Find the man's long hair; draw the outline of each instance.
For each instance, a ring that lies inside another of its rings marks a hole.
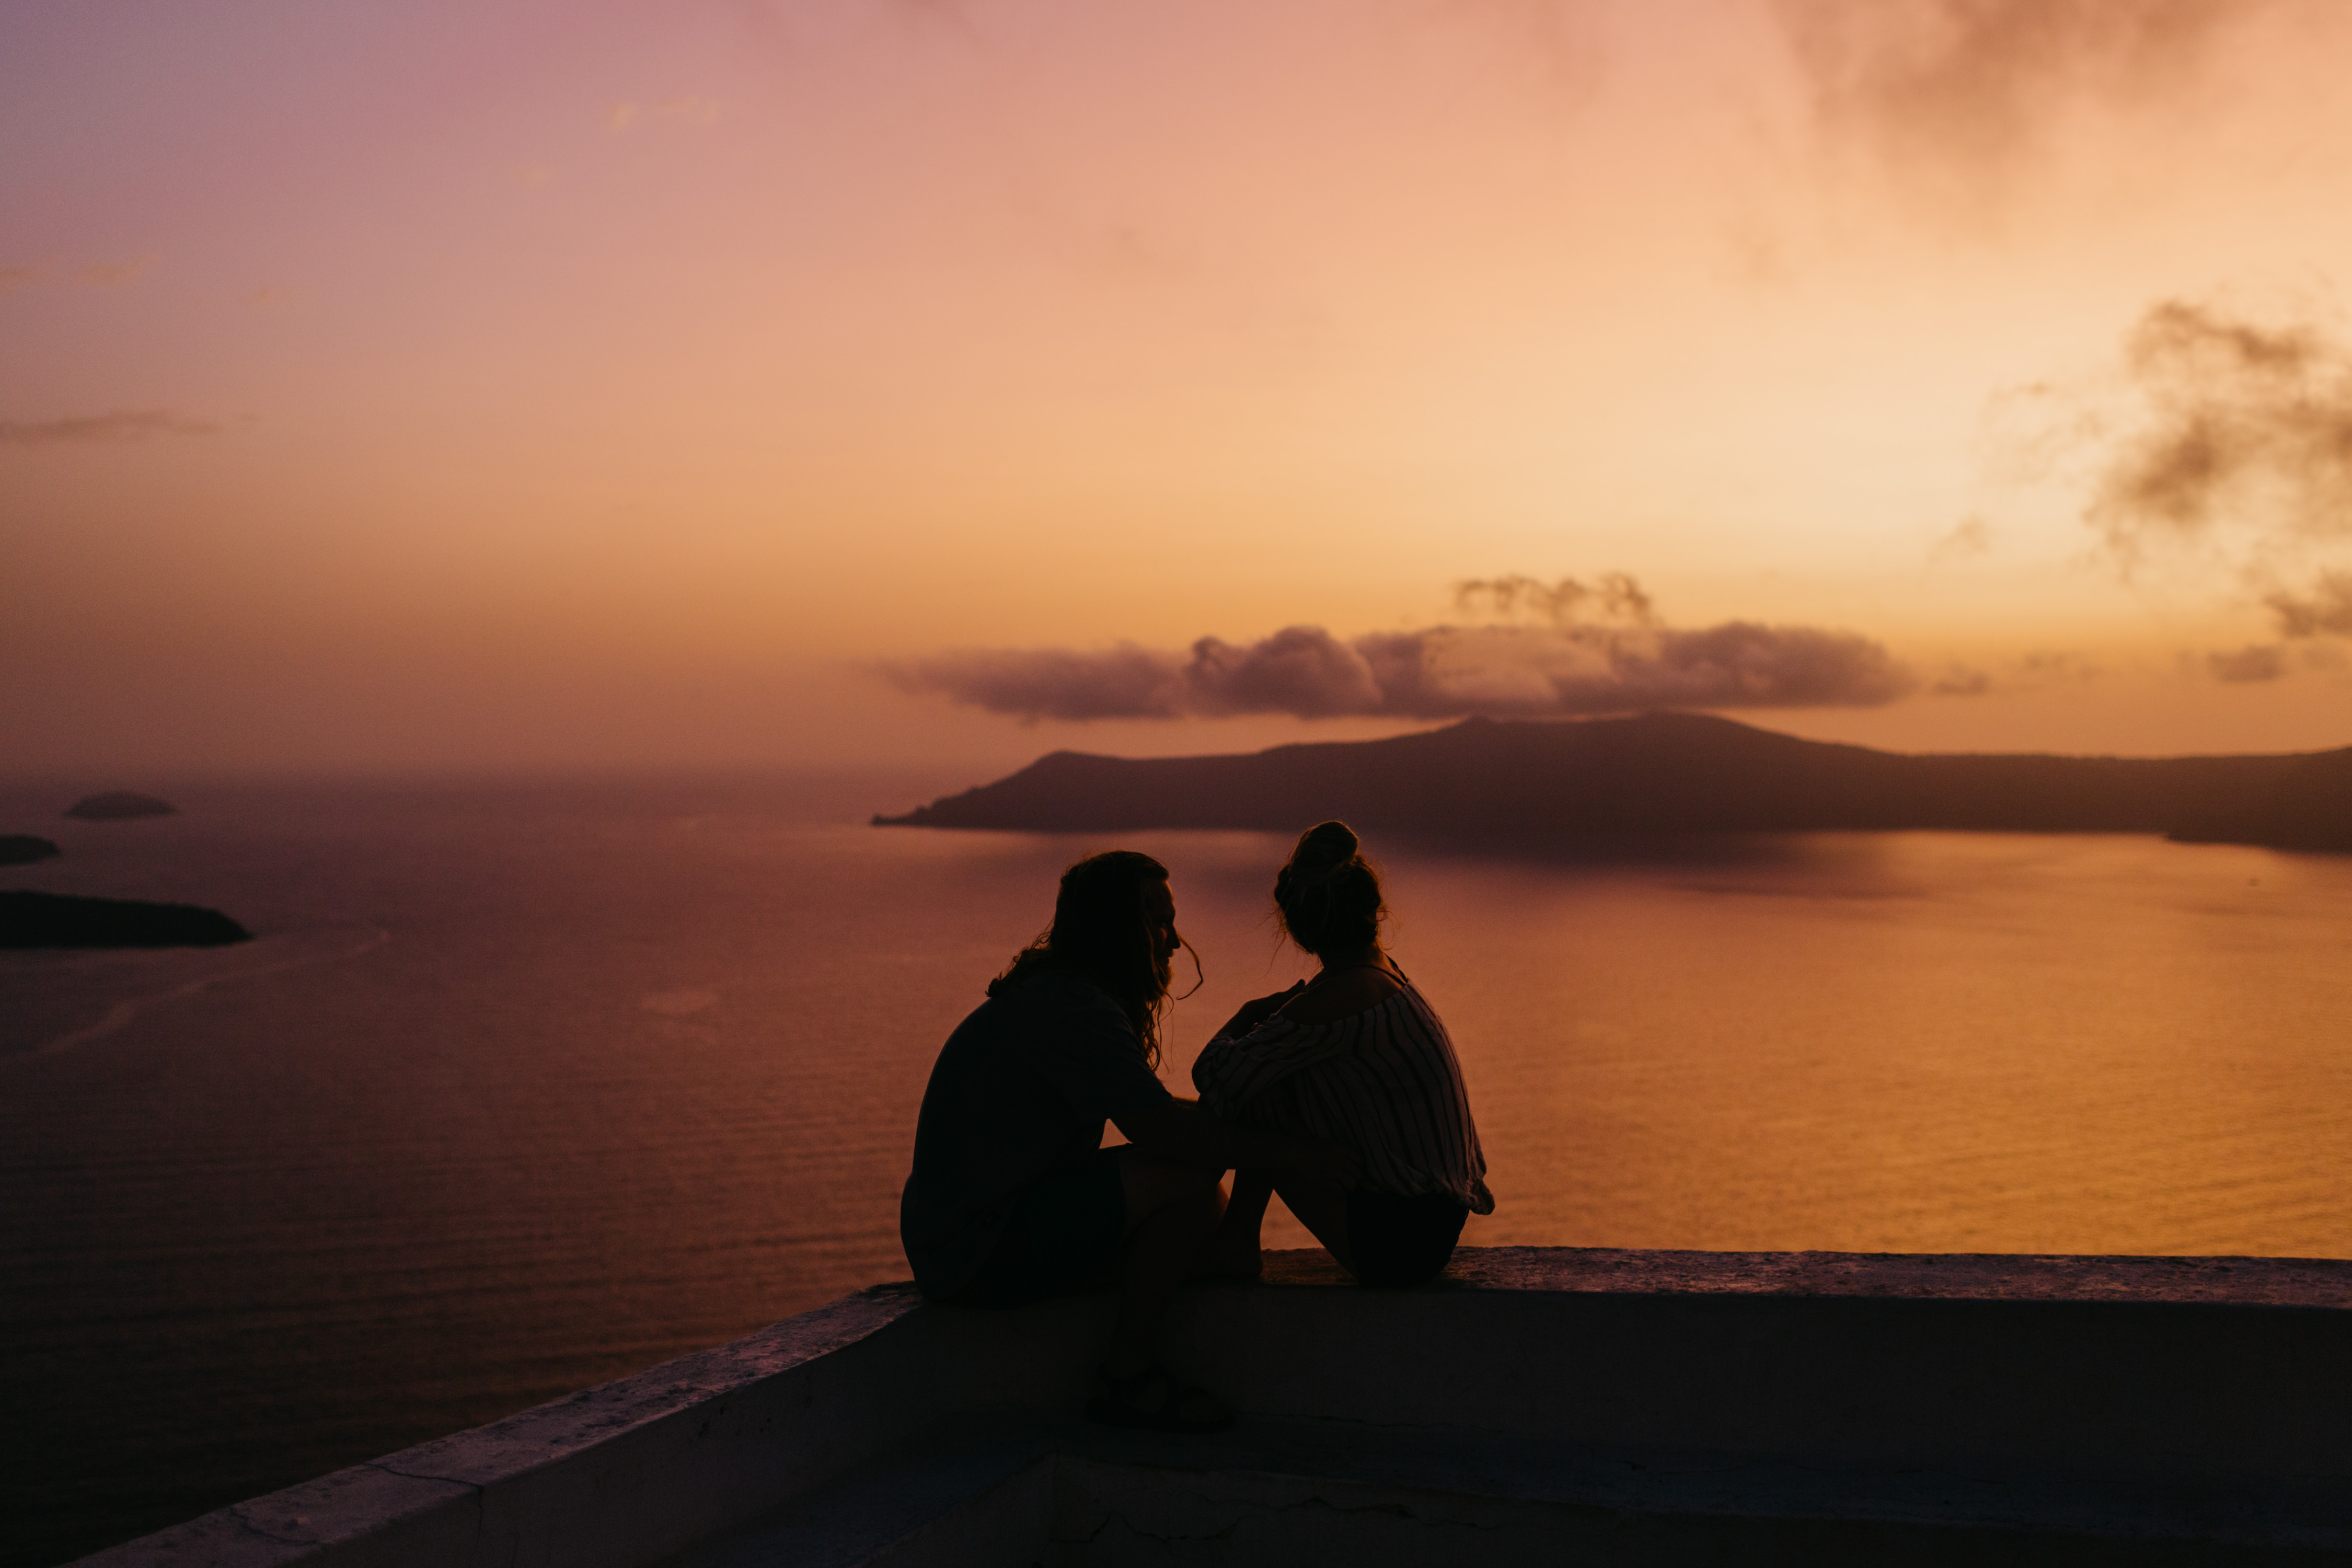
[[[1148,900],[1152,890],[1166,884],[1169,871],[1158,860],[1136,851],[1116,850],[1087,856],[1068,868],[1061,879],[1052,923],[988,984],[989,996],[1003,994],[1045,967],[1066,968],[1098,984],[1117,1001],[1135,1029],[1146,1062],[1156,1070],[1160,1058],[1159,1026],[1170,990],[1171,952],[1161,949]]]

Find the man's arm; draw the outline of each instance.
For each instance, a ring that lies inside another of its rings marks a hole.
[[[1301,980],[1284,991],[1247,1001],[1212,1037],[1234,1037],[1245,1034],[1271,1016],[1291,999],[1304,990],[1305,982]]]
[[[1352,1188],[1362,1177],[1362,1163],[1356,1152],[1344,1145],[1239,1125],[1204,1111],[1197,1103],[1171,1097],[1148,1102],[1113,1118],[1121,1133],[1146,1153],[1170,1162],[1217,1169],[1272,1169],[1291,1170]]]

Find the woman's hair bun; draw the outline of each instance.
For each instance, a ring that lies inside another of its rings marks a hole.
[[[1274,899],[1285,929],[1300,946],[1318,955],[1358,952],[1376,941],[1384,905],[1376,872],[1359,854],[1359,838],[1346,824],[1331,819],[1303,833],[1276,879]]]
[[[1356,835],[1343,821],[1328,820],[1311,828],[1302,836],[1294,850],[1292,861],[1303,868],[1336,866],[1352,858],[1358,853],[1359,842]]]

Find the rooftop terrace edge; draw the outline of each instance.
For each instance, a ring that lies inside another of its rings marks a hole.
[[[1268,1420],[1486,1435],[1525,1444],[1676,1449],[1817,1466],[1877,1464],[2197,1486],[2290,1500],[2314,1487],[2352,1489],[2352,1443],[2337,1413],[2352,1406],[2352,1261],[2319,1259],[1692,1252],[1464,1247],[1443,1279],[1412,1292],[1360,1291],[1320,1252],[1270,1254],[1265,1284],[1191,1289],[1171,1321],[1170,1361]],[[649,1566],[832,1482],[917,1432],[947,1423],[1075,1411],[1111,1306],[1107,1295],[1072,1297],[1005,1314],[926,1306],[907,1284],[877,1285],[737,1340],[506,1418],[226,1509],[82,1561],[108,1568],[500,1562]]]

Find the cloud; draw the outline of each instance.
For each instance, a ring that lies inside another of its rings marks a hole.
[[[1929,551],[1930,560],[1936,562],[1960,559],[1985,554],[1991,550],[1994,535],[1990,526],[1983,518],[1972,516],[1963,521],[1932,544]]]
[[[1454,584],[1456,608],[1472,614],[1483,607],[1490,614],[1506,619],[1523,611],[1539,615],[1555,625],[1565,625],[1596,610],[1603,618],[1642,625],[1656,624],[1653,602],[1631,575],[1621,573],[1603,573],[1591,585],[1570,576],[1549,583],[1517,573],[1491,579],[1466,579]]]
[[[1212,637],[1197,640],[1181,676],[1191,711],[1215,714],[1287,712],[1306,719],[1381,712],[1389,696],[1363,646],[1344,644],[1318,626],[1289,626],[1246,647],[1234,647]]]
[[[31,286],[39,280],[42,269],[37,266],[0,266],[0,297]]]
[[[2214,678],[2225,683],[2252,683],[2277,680],[2285,672],[2283,649],[2276,645],[2250,645],[2234,652],[2218,651],[2207,653],[2205,663]]]
[[[2300,595],[2282,590],[2265,595],[2264,605],[2273,612],[2281,636],[2295,639],[2327,635],[2352,637],[2352,573],[2320,572],[2309,590]]]
[[[1999,668],[1991,670],[1954,663],[1945,675],[1927,687],[1928,695],[1942,697],[1974,697],[2044,689],[2056,686],[2081,684],[2099,679],[2104,672],[2097,664],[2082,654],[2070,650],[2034,650],[2000,662]]]
[[[1188,711],[1181,656],[1125,644],[1098,653],[1061,650],[971,650],[876,666],[877,671],[907,691],[943,693],[958,703],[1031,719],[1088,720],[1111,717],[1176,718]]]
[[[2124,361],[2139,408],[2097,484],[2086,516],[2121,562],[2133,564],[2151,544],[2208,538],[2224,525],[2248,524],[2272,536],[2272,542],[2352,538],[2352,356],[2309,323],[2266,328],[2197,305],[2168,300],[2151,308],[2130,332]]]
[[[1107,650],[973,650],[880,665],[876,671],[902,689],[1029,720],[1150,719],[1280,713],[1308,719],[1355,716],[1440,719],[1478,714],[1528,718],[1570,717],[1664,708],[1709,709],[1877,705],[1913,690],[1916,679],[1879,644],[1853,634],[1736,621],[1696,630],[1674,630],[1645,621],[1606,626],[1583,624],[1444,626],[1340,639],[1320,626],[1295,626],[1247,645],[1201,637],[1185,655],[1124,645]],[[1620,613],[1653,616],[1648,600],[1627,577]],[[1517,586],[1504,600],[1522,605],[1527,592]],[[1492,584],[1466,584],[1491,597]]]
[[[208,422],[186,418],[165,411],[114,411],[102,415],[70,416],[38,422],[0,422],[0,447],[131,441],[160,435],[206,436],[216,434],[219,426]]]
[[[2074,650],[2057,649],[2027,652],[2015,661],[2015,678],[2018,685],[2035,689],[2063,684],[2076,684],[2097,679],[2104,672],[2100,666],[2086,656]]]
[[[1770,11],[1787,42],[1818,119],[1831,130],[1859,132],[1892,161],[1913,166],[1926,159],[1954,160],[1989,173],[2021,163],[2037,151],[2059,118],[2083,100],[2117,108],[2167,100],[2192,82],[2226,32],[2274,7],[2275,0],[1771,0]]]
[[[2091,460],[2083,521],[2098,534],[2104,552],[2126,577],[2165,562],[2230,580],[2269,609],[2281,637],[2352,636],[2352,352],[2313,320],[2258,322],[2212,305],[2167,299],[2147,309],[2125,338],[2117,377],[2109,384],[2050,393],[2061,417],[2053,447],[2087,451]]]

